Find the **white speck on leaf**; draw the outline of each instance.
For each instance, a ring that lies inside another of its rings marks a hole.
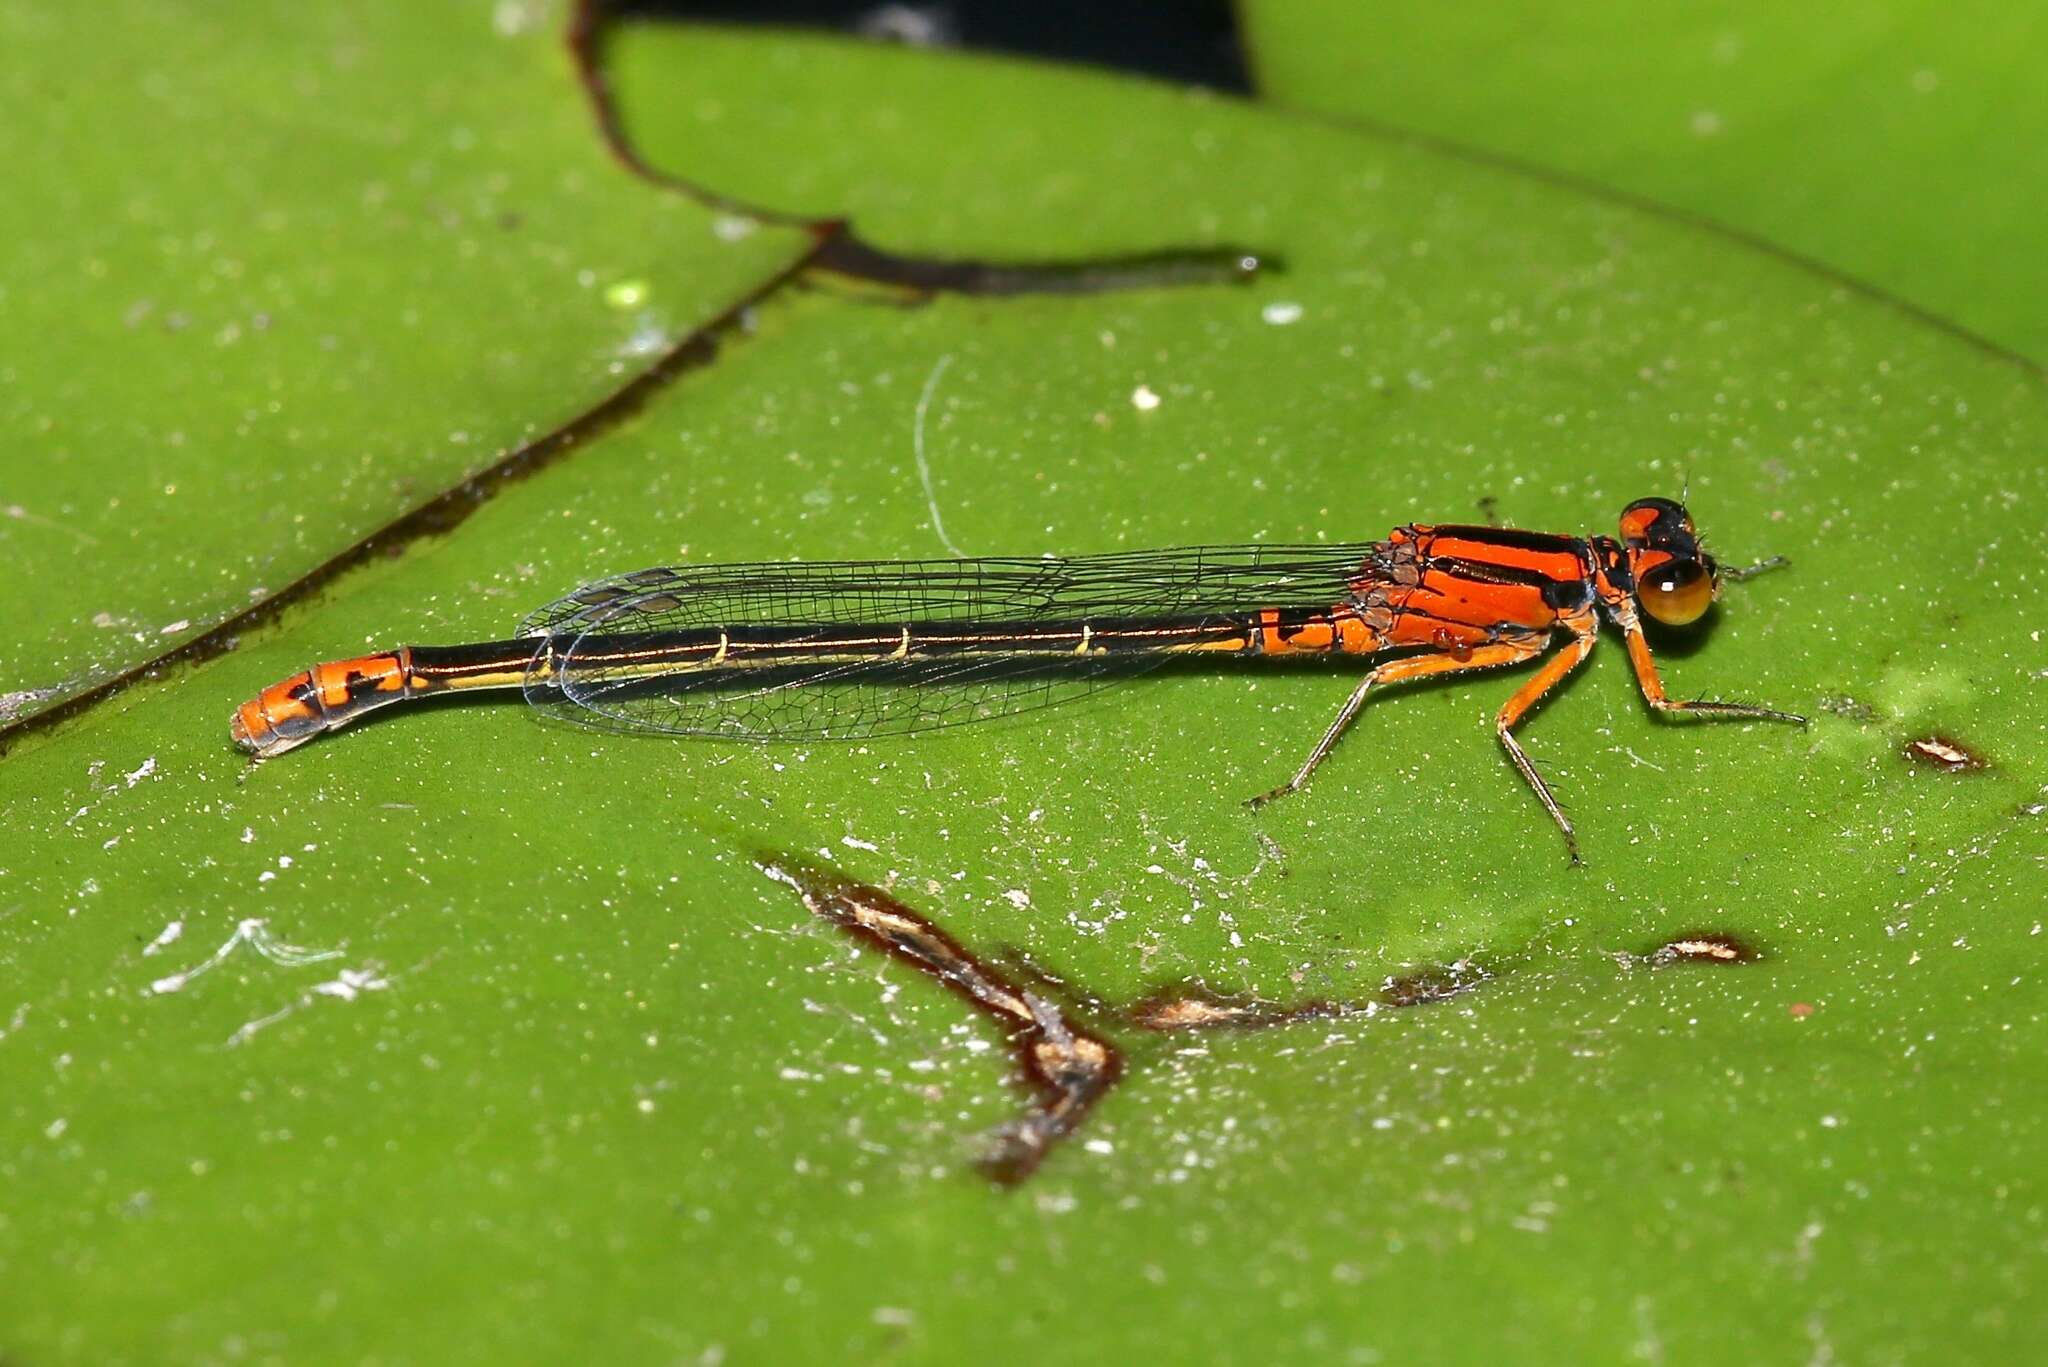
[[[320,996],[351,1003],[365,993],[386,990],[392,983],[375,964],[367,964],[358,969],[344,969],[333,979],[315,984],[308,990],[276,1011],[243,1024],[226,1041],[227,1047],[236,1047],[245,1043],[257,1033],[311,1004]]]

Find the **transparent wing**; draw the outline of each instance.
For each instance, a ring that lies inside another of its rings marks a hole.
[[[538,708],[588,726],[753,740],[809,740],[905,734],[1006,715],[1078,697],[1172,659],[1167,652],[1022,658],[989,655],[798,662],[737,670],[692,667],[659,677],[620,677],[596,645],[626,635],[756,626],[824,630],[863,624],[891,634],[922,624],[1034,625],[1152,617],[1225,620],[1270,608],[1320,610],[1344,601],[1379,562],[1380,546],[1364,543],[1332,546],[1223,546],[1057,559],[996,559],[758,564],[647,569],[589,584],[527,618],[520,634],[557,639],[551,671],[528,676],[526,696]]]

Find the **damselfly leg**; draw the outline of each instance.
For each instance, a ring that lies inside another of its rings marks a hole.
[[[1544,637],[1519,638],[1474,648],[1461,654],[1448,653],[1414,656],[1389,662],[1370,670],[1355,688],[1295,774],[1287,782],[1247,800],[1247,805],[1255,809],[1302,789],[1358,713],[1372,690],[1386,684],[1503,667],[1528,660],[1544,650]]]

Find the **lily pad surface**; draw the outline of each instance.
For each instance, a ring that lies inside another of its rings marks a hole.
[[[808,234],[713,210],[627,174],[594,137],[554,4],[522,0],[421,5],[384,1],[331,8],[287,4],[0,5],[0,159],[9,169],[10,229],[0,237],[0,325],[9,340],[0,370],[0,611],[0,724],[27,716],[200,635],[599,403],[701,325],[801,257]]]
[[[2048,137],[2048,100],[2038,74],[2048,59],[2048,15],[2033,6],[1888,0],[1845,6],[1718,0],[1713,5],[1593,3],[1466,6],[1320,0],[1251,0],[1239,8],[1260,94],[1292,108],[1351,117],[1604,185],[1741,232],[1897,295],[1940,321],[2048,363],[2048,264],[2040,250],[2040,149]]]
[[[892,247],[1025,255],[1242,240],[1287,261],[1252,285],[1053,298],[907,300],[834,285],[773,293],[712,365],[679,376],[635,417],[490,499],[456,530],[361,564],[225,655],[118,694],[0,761],[12,836],[0,858],[1,1349],[22,1357],[683,1359],[1272,1357],[1725,1361],[2006,1356],[2039,1333],[2041,1064],[2042,644],[2048,398],[2034,373],[1767,253],[1550,184],[1317,122],[1089,73],[785,36],[622,29],[610,49],[626,132],[654,165],[782,209],[851,211]],[[1647,714],[1614,640],[1526,731],[1581,829],[1587,864],[1576,869],[1490,734],[1509,676],[1376,697],[1308,791],[1254,816],[1241,801],[1290,773],[1356,678],[1354,666],[1175,671],[1048,713],[901,741],[746,748],[546,726],[509,701],[402,707],[253,769],[226,742],[232,706],[311,661],[405,642],[502,639],[528,610],[594,577],[654,564],[1093,552],[1225,541],[1366,541],[1405,521],[1482,521],[1601,533],[1632,498],[1681,492],[1730,564],[1784,552],[1791,567],[1736,585],[1692,637],[1657,641],[1675,693],[1753,698],[1812,714],[1810,727],[1667,724]],[[1031,1175],[990,1181],[986,1145],[1033,1106],[996,1017],[808,906],[793,869],[909,910],[1049,1020],[1112,1043],[1121,1070]],[[1163,1031],[1129,1008],[1142,1000],[1256,1004],[1233,1027]]]

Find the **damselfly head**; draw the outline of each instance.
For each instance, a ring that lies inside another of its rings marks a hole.
[[[1685,626],[1702,618],[1718,594],[1718,569],[1712,557],[1705,552],[1691,517],[1682,504],[1663,498],[1646,498],[1630,504],[1621,515],[1620,529],[1638,604],[1649,617],[1666,625]]]

